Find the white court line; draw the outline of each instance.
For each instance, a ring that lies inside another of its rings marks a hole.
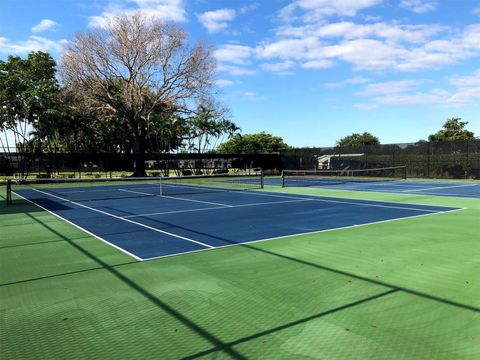
[[[319,197],[312,198],[307,198],[314,201],[325,202],[345,204],[362,206],[371,207],[378,207],[385,208],[400,209],[420,211],[427,212],[437,212],[439,211],[426,209],[412,208],[406,207],[394,206],[375,204],[362,203],[352,202],[340,200],[332,200],[322,199]],[[248,192],[248,194],[252,194],[264,196],[282,197],[283,198],[297,199],[300,200],[305,198],[301,198],[292,196],[288,196],[269,194],[256,192]],[[413,204],[409,205],[426,206],[439,207],[436,205],[429,205]],[[362,200],[365,201],[371,201],[369,200]],[[378,202],[380,201],[375,201]]]
[[[221,206],[217,206],[219,207],[212,207],[196,209],[182,210],[172,211],[160,212],[150,213],[130,215],[123,216],[122,218],[145,217],[147,216],[162,215],[167,214],[184,213],[191,212],[204,211],[218,209],[225,209],[225,207]]]
[[[126,192],[136,194],[150,196],[159,196],[159,194],[155,194],[142,192],[130,190],[124,189],[115,189],[119,191]]]
[[[192,202],[203,203],[213,205],[218,205],[223,207],[226,208],[232,207],[232,205],[231,205],[220,203],[206,201],[183,198],[177,196],[173,196],[161,195],[161,197],[170,198],[170,199],[187,201]]]
[[[242,243],[238,243],[219,246],[209,249],[204,249],[196,250],[173,254],[165,255],[149,258],[145,258],[142,260],[146,261],[178,256],[195,253],[206,251],[210,251],[223,248],[238,246],[248,246],[249,244],[262,242],[299,236],[309,235],[348,229],[361,227],[378,224],[391,222],[415,218],[435,215],[452,212],[461,211],[466,209],[464,208],[457,208],[452,210],[441,211],[434,213],[415,215],[391,219],[372,222],[357,225],[353,225],[335,228],[313,231],[269,238],[247,241]]]
[[[41,190],[35,189],[31,189],[33,190],[69,203],[71,203],[84,208],[124,221],[146,228],[150,230],[184,240],[204,246],[209,248],[213,248],[213,246],[204,243],[185,237],[172,233],[152,227],[132,220],[126,219],[116,215],[97,209],[60,197]]]
[[[176,200],[180,200],[192,202],[209,204],[212,205],[218,205],[224,207],[231,207],[231,205],[229,205],[221,203],[211,202],[198,200],[182,198],[181,197],[177,197],[162,195],[156,195],[159,196]],[[119,189],[119,191],[129,192],[132,193],[146,195],[151,196],[155,196],[155,195],[147,193],[123,189]]]
[[[124,190],[123,189],[115,188],[109,188],[107,187],[117,186],[119,186],[115,184],[106,184],[104,185],[100,185],[106,187],[102,189],[98,189],[78,190],[70,190],[62,191],[62,188],[56,188],[55,190],[62,193],[63,194],[84,193],[95,192],[107,192],[107,191],[111,192],[120,190]],[[141,186],[134,186],[140,184],[127,184],[133,187],[131,188],[142,189],[151,189],[151,187]],[[149,184],[152,185],[156,185],[154,184]]]
[[[448,193],[447,193],[425,192],[427,193],[411,193],[411,195],[425,196],[432,195],[442,197],[452,198],[461,199],[476,199],[480,198],[480,194],[472,194],[466,193],[468,194]],[[410,193],[403,193],[400,195],[407,195]]]
[[[46,211],[52,215],[68,223],[90,235],[108,245],[140,261],[144,260],[145,259],[139,257],[116,245],[89,231],[82,227],[68,220],[52,211],[48,210],[48,209],[32,201],[15,192],[13,192],[15,195],[36,206]]]
[[[323,187],[309,187],[311,188],[330,191],[339,192],[346,191],[369,192],[379,194],[389,194],[401,196],[409,196],[411,195],[424,197],[433,195],[447,198],[467,200],[470,199],[478,199],[478,196],[472,196],[469,194],[465,194],[447,193],[449,194],[432,192],[424,193],[411,193],[394,190],[386,189],[388,190],[372,189],[362,189],[351,187],[349,188],[345,187],[339,188],[335,186],[329,187]],[[394,201],[390,201],[370,199],[366,201],[377,202],[396,202]],[[429,206],[452,207],[451,205],[438,205],[424,204],[422,205]],[[401,204],[419,205],[423,204],[411,203],[402,201]],[[325,197],[325,195],[310,195],[312,196]],[[329,197],[335,197],[334,195]]]
[[[404,190],[401,192],[410,192],[425,191],[432,190],[445,189],[454,188],[465,187],[478,186],[478,184],[466,184],[462,185],[447,186],[439,187],[433,187],[417,189],[409,190]]]
[[[225,209],[225,207],[211,207],[209,208],[191,209],[185,210],[169,211],[143,214],[122,216],[124,218],[141,217],[148,216],[161,215],[181,213],[212,210],[219,209]],[[227,208],[236,208],[254,206],[266,205],[284,203],[300,202],[309,201],[315,201],[312,199],[302,199],[300,200],[294,200],[278,201],[258,203],[235,205],[230,206]]]

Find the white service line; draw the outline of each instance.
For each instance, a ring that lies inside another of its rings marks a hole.
[[[332,200],[322,199],[318,197],[312,198],[307,198],[314,201],[334,203],[363,206],[370,207],[375,207],[388,208],[397,209],[412,210],[424,212],[436,213],[439,211],[425,209],[396,206],[384,205],[377,204],[363,203],[352,202],[340,200]],[[289,196],[277,195],[262,193],[252,191],[247,194],[252,194],[264,196],[282,197],[283,198],[297,199],[299,200],[304,198]],[[431,206],[435,207],[436,205],[417,205],[419,206]],[[416,205],[418,204],[410,204],[412,205]]]
[[[232,207],[232,205],[231,205],[220,203],[206,201],[198,200],[191,199],[174,196],[161,195],[161,197],[170,198],[170,199],[187,201],[191,202],[202,203],[221,206],[227,208]]]
[[[204,246],[208,248],[215,248],[212,246],[204,243],[185,237],[172,233],[152,227],[132,220],[128,219],[97,209],[75,202],[55,195],[49,193],[41,190],[35,189],[31,189],[44,194],[76,205],[99,213],[130,223],[146,228],[150,230],[184,240]]]
[[[116,190],[124,192],[136,194],[150,196],[159,196],[159,194],[146,193],[144,192],[130,190],[124,189],[116,189]]]
[[[98,189],[78,190],[70,190],[62,191],[62,188],[57,188],[56,190],[61,192],[63,194],[84,193],[97,192],[110,192],[122,190],[126,190],[125,189],[113,188],[110,187],[114,186],[118,186],[114,184],[104,184],[106,185],[100,185],[105,187],[102,189]],[[134,187],[134,188],[139,189],[150,189],[153,187],[149,187],[143,186],[139,184],[129,184],[130,186],[133,185],[139,185]],[[149,184],[152,185],[156,185],[154,184]],[[72,189],[70,188],[65,188],[68,189]]]
[[[160,212],[150,213],[140,214],[128,215],[121,217],[124,218],[142,217],[159,215],[170,214],[181,213],[194,212],[211,210],[218,209],[224,209],[226,208],[222,206],[219,206],[215,207],[211,207],[195,209],[182,210],[172,211]]]
[[[151,196],[159,196],[176,200],[180,200],[192,202],[203,203],[211,205],[216,205],[224,207],[231,207],[231,205],[224,204],[222,203],[218,203],[205,201],[190,199],[183,198],[170,196],[162,195],[156,195],[148,193],[141,192],[123,189],[119,189],[117,190],[131,193],[144,195]]]
[[[426,191],[430,190],[447,189],[454,188],[465,187],[478,186],[478,184],[465,184],[463,185],[444,186],[442,187],[433,187],[416,189],[404,190],[401,192],[409,192]]]
[[[190,209],[186,210],[168,211],[164,212],[148,213],[144,214],[132,215],[123,216],[123,218],[141,217],[150,216],[160,215],[164,215],[180,213],[203,211],[221,209],[225,209],[225,207],[210,207],[208,208]],[[315,201],[312,199],[302,199],[300,200],[296,200],[274,201],[270,202],[256,203],[236,205],[232,205],[227,208],[236,208],[254,206],[267,205],[285,203],[300,202],[311,201]]]

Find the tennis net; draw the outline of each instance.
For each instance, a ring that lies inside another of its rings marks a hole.
[[[347,170],[284,170],[282,173],[282,187],[295,187],[318,186],[337,185],[351,183],[362,183],[397,180],[406,179],[406,166],[398,166],[396,167],[388,167],[367,169]]]
[[[101,200],[133,198],[142,197],[183,195],[227,191],[242,191],[259,189],[263,188],[263,174],[259,173],[254,175],[234,174],[205,175],[170,177],[120,178],[74,179],[33,179],[11,180],[7,183],[7,202],[12,204],[12,193],[38,202],[43,198],[49,201],[71,201],[75,202]]]

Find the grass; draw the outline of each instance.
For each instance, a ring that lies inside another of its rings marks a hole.
[[[319,189],[270,188],[277,191],[349,198],[461,207],[465,210],[335,231],[286,238],[143,262],[138,262],[31,204],[20,202],[8,209],[1,200],[0,209],[0,357],[7,359],[100,358],[105,359],[124,358],[201,359],[205,358],[322,359],[480,359],[480,251],[479,232],[480,200],[401,194],[388,194]]]

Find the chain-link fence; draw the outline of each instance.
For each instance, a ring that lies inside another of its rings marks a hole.
[[[407,177],[432,178],[451,178],[480,179],[480,140],[463,141],[428,142],[424,141],[412,143],[377,145],[347,148],[334,147],[328,148],[299,148],[288,151],[281,154],[283,169],[316,169],[320,168],[339,169],[353,169],[372,168],[392,166],[407,166]]]
[[[131,154],[92,154],[82,153],[78,154],[50,153],[21,154],[14,152],[0,153],[0,175],[5,176],[44,178],[58,177],[63,178],[102,177],[115,177],[128,176],[135,170],[135,157]],[[154,176],[187,175],[223,173],[234,171],[241,171],[248,172],[257,168],[267,169],[267,173],[279,173],[281,166],[279,154],[224,154],[210,153],[206,154],[190,153],[180,153],[176,154],[146,154],[145,163],[148,174]]]
[[[250,170],[256,168],[263,168],[266,174],[274,175],[285,169],[359,169],[395,166],[407,166],[407,177],[435,178],[480,179],[480,140],[463,141],[425,142],[366,146],[350,148],[341,147],[319,148],[298,148],[277,154],[222,154],[214,152],[202,153],[146,154],[146,167],[149,174],[157,176],[223,173],[233,170]],[[110,176],[114,177],[130,175],[134,169],[134,156],[130,154],[88,154],[36,153],[24,154],[11,151],[0,153],[0,175],[23,177],[77,177],[88,176],[101,177]]]

